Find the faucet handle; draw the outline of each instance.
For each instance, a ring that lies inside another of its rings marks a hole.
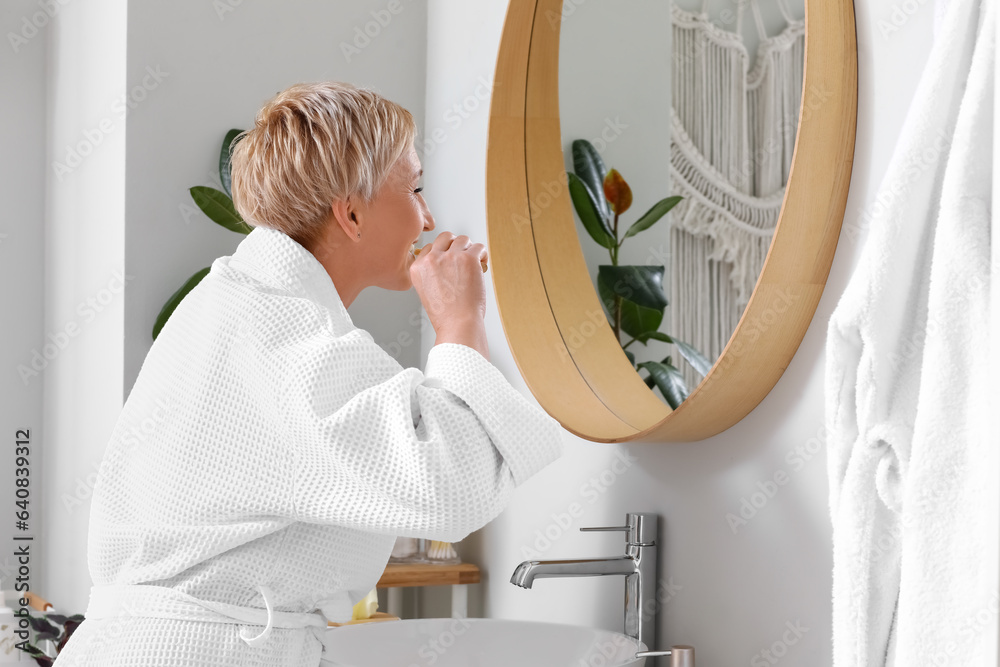
[[[626,533],[626,543],[630,545],[645,546],[652,546],[656,544],[657,530],[656,515],[649,513],[627,513],[626,518],[627,524],[623,526],[597,527],[582,527],[578,529],[582,532],[615,531],[622,531]]]

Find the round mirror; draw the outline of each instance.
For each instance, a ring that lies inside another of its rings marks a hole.
[[[728,428],[750,412],[776,383],[804,335],[823,290],[839,234],[851,172],[856,114],[856,49],[851,0],[795,7],[793,0],[749,0],[710,17],[702,0],[661,3],[642,0],[586,4],[557,0],[511,0],[500,48],[492,103],[487,172],[488,231],[498,308],[515,361],[540,404],[569,430],[594,442],[699,440]]]

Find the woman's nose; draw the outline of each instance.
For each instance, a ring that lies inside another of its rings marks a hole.
[[[435,227],[435,223],[434,219],[428,209],[425,213],[423,231],[432,231]]]

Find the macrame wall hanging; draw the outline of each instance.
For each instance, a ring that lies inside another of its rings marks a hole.
[[[768,37],[757,0],[737,1],[736,31],[725,31],[709,20],[706,0],[700,13],[692,13],[672,5],[673,52],[670,168],[672,193],[685,197],[671,212],[671,332],[715,361],[728,342],[749,299],[764,262],[778,218],[795,142],[803,80],[804,22],[793,18],[783,0],[775,0],[787,24],[780,34]],[[760,39],[754,66],[741,37],[744,6],[749,3]],[[700,379],[684,365],[685,381],[693,388]]]

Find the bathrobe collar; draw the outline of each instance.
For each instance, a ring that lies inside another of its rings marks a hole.
[[[356,328],[353,323],[332,280],[324,267],[309,251],[283,232],[263,227],[256,227],[239,245],[229,261],[230,266],[238,270],[245,271],[261,281],[287,291],[294,295],[307,298],[326,308],[330,312],[332,323],[339,334]]]

